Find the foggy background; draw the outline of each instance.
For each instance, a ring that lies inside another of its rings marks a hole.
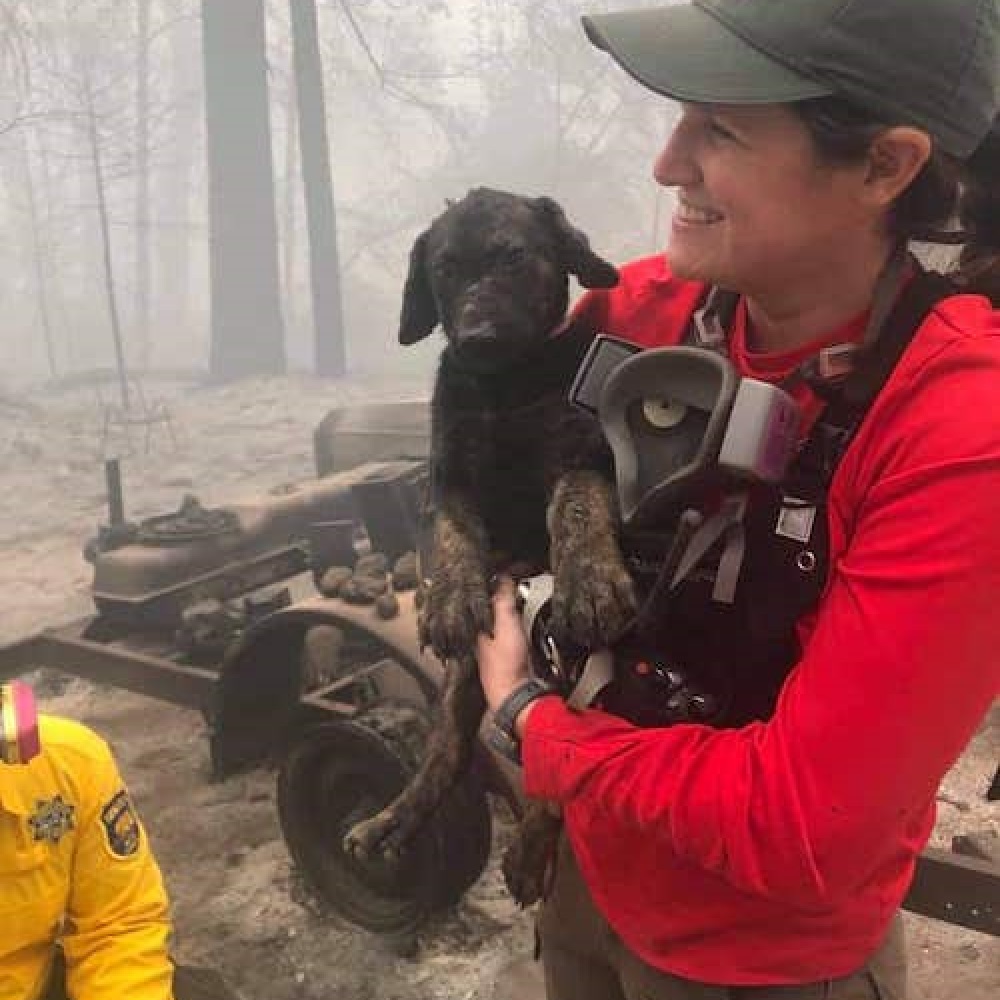
[[[4,238],[0,243],[0,389],[115,367],[116,341],[131,376],[177,368],[228,378],[289,372],[430,377],[438,338],[404,351],[395,341],[400,294],[411,241],[445,203],[479,184],[556,197],[601,253],[617,262],[660,248],[670,200],[651,180],[651,162],[670,125],[672,105],[644,90],[585,40],[578,15],[620,5],[584,0],[1,0],[0,176]],[[310,242],[302,163],[312,163],[320,270],[324,277],[317,349],[310,278]],[[314,9],[321,76],[309,59],[309,18]],[[319,147],[302,152],[300,114],[312,148],[328,133],[328,171]],[[217,268],[213,333],[212,242],[225,259]]]

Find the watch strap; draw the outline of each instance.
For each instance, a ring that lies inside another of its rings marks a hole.
[[[538,698],[553,693],[553,687],[545,681],[535,676],[521,682],[496,709],[493,716],[492,725],[489,735],[489,743],[493,748],[517,764],[521,764],[520,743],[515,726],[517,717],[524,708]]]

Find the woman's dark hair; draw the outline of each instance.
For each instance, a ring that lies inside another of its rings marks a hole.
[[[957,221],[964,236],[958,267],[952,276],[959,287],[987,295],[996,303],[1000,302],[1000,119],[974,154],[965,162],[935,149],[925,166],[896,202],[890,221],[892,237],[901,244],[914,240],[932,242],[955,242],[942,235]],[[858,162],[866,155],[874,138],[893,124],[836,95],[797,102],[791,106],[807,127],[820,158],[827,163],[844,164]]]

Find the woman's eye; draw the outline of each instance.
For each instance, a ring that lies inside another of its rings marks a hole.
[[[711,121],[708,126],[709,130],[713,137],[727,140],[731,140],[735,139],[734,134],[724,126],[717,122]]]

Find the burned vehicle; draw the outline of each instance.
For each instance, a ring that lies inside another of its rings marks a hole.
[[[108,520],[85,549],[93,567],[93,614],[0,648],[0,681],[44,666],[203,712],[214,771],[219,778],[259,765],[277,768],[277,807],[287,847],[306,883],[343,917],[373,933],[411,935],[429,913],[455,903],[484,870],[491,844],[490,795],[504,799],[517,815],[523,809],[516,768],[480,740],[472,767],[400,861],[359,861],[342,850],[344,833],[392,799],[416,771],[430,727],[444,668],[431,653],[418,649],[412,552],[417,542],[422,492],[426,485],[427,406],[417,402],[345,408],[332,412],[315,431],[317,478],[275,490],[250,502],[211,508],[188,496],[175,512],[131,523],[117,463],[107,464]],[[930,849],[923,856],[907,905],[912,910],[989,933],[1000,931],[1000,873],[991,862]]]
[[[442,671],[440,663],[417,648],[414,603],[417,519],[426,472],[426,407],[416,403],[334,410],[314,433],[318,478],[276,489],[251,501],[213,508],[188,495],[174,512],[131,523],[117,460],[106,464],[108,519],[84,548],[93,569],[91,589],[95,614],[0,648],[0,676],[9,677],[39,667],[52,668],[198,710],[206,718],[213,771],[218,778],[257,765],[277,765],[278,804],[285,841],[307,882],[350,921],[377,932],[400,933],[416,927],[428,912],[454,903],[483,870],[490,848],[489,790],[519,808],[515,772],[485,751],[401,864],[357,864],[338,849],[343,835],[358,818],[377,810],[401,788],[419,761]],[[323,579],[340,574],[339,589]],[[357,461],[366,452],[383,460]]]

